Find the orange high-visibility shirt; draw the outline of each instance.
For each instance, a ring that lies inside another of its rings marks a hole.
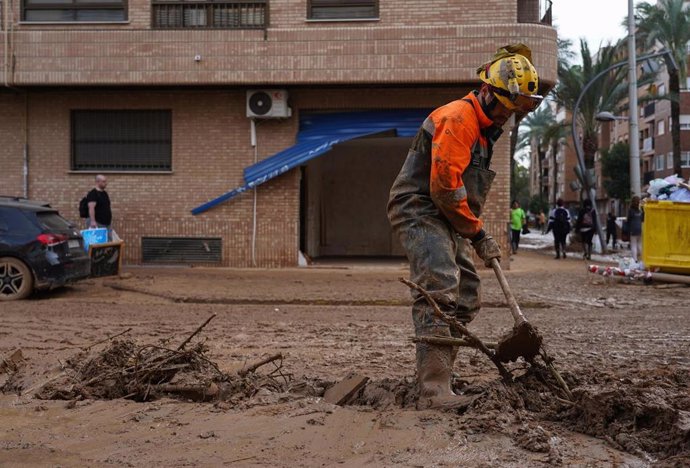
[[[434,203],[448,220],[459,235],[464,238],[472,238],[483,228],[483,222],[470,209],[467,198],[467,192],[462,179],[462,175],[471,162],[473,147],[478,143],[483,147],[489,146],[482,130],[493,125],[492,120],[487,117],[474,93],[470,93],[462,99],[451,102],[433,111],[425,121],[423,127],[432,136],[431,155],[430,194]]]

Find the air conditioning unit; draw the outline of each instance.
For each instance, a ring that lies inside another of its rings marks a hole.
[[[292,114],[291,108],[288,105],[288,94],[286,90],[276,89],[265,89],[261,90],[248,90],[246,96],[246,115],[250,118],[289,118]]]

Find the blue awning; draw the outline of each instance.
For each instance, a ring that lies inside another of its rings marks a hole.
[[[397,136],[404,137],[414,136],[425,119],[431,111],[430,109],[409,109],[405,110],[373,111],[333,113],[306,113],[302,115],[296,144],[268,158],[244,169],[245,184],[191,210],[194,215],[199,214],[213,207],[261,184],[329,151],[335,145],[345,141],[390,131],[394,131]]]

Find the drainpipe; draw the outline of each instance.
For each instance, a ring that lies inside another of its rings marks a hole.
[[[3,29],[4,35],[3,39],[4,43],[3,67],[4,79],[4,83],[5,87],[10,87],[9,78],[9,26],[8,28],[9,20],[9,0],[2,0],[3,5],[3,10],[2,14],[3,20]]]
[[[27,90],[25,93],[25,111],[24,134],[23,157],[23,198],[29,198],[29,94]]]
[[[252,262],[253,267],[257,267],[256,258],[256,249],[257,227],[257,204],[258,200],[257,187],[255,186],[253,190],[253,215],[252,238],[251,248]],[[250,121],[250,143],[254,150],[254,163],[256,164],[258,160],[258,148],[257,141],[256,122],[253,117]]]

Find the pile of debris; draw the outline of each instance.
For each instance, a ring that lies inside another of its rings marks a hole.
[[[65,361],[61,377],[44,385],[36,393],[36,398],[53,400],[108,399],[130,399],[141,402],[154,400],[164,396],[196,401],[208,401],[216,399],[231,400],[250,398],[262,388],[278,392],[284,391],[288,383],[288,376],[282,373],[282,355],[275,355],[237,373],[223,373],[217,365],[205,356],[207,349],[203,343],[198,343],[189,350],[177,350],[149,344],[141,346],[130,340],[115,340],[106,349],[95,354],[81,352]],[[274,363],[273,370],[265,375],[254,372],[260,365]]]
[[[69,358],[62,366],[62,372],[55,378],[41,386],[35,394],[36,398],[49,400],[116,399],[122,398],[142,402],[167,397],[196,401],[222,400],[229,402],[235,402],[251,398],[262,389],[272,392],[283,392],[288,389],[291,376],[283,371],[282,354],[271,355],[236,372],[224,372],[211,360],[206,355],[208,348],[202,341],[187,349],[189,343],[215,315],[210,318],[176,348],[167,347],[162,344],[138,344],[132,340],[108,339],[109,345],[100,352],[90,352],[92,346]],[[256,372],[259,368],[271,364],[270,371],[263,373]]]

